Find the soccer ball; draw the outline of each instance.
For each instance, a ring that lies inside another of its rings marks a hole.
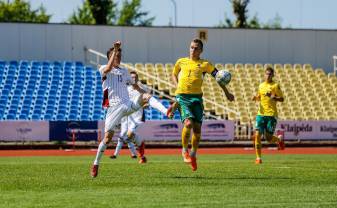
[[[223,70],[221,70],[216,74],[216,78],[215,76],[217,82],[221,85],[225,85],[229,84],[229,83],[231,80],[231,73],[227,71]]]

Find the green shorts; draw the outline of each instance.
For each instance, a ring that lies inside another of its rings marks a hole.
[[[188,94],[178,94],[177,96],[176,94],[176,99],[179,104],[179,108],[178,109],[180,113],[182,123],[185,119],[189,118],[198,123],[202,123],[203,119],[203,102],[202,95]]]
[[[276,117],[272,116],[267,116],[257,115],[256,118],[256,124],[255,129],[261,133],[264,134],[264,132],[268,132],[266,133],[273,135],[275,131],[276,127],[277,121]]]

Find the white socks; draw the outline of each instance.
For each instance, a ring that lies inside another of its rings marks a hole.
[[[196,151],[193,149],[191,149],[190,156],[192,157],[196,157]]]
[[[101,157],[102,157],[107,146],[104,142],[105,141],[101,141],[101,143],[99,145],[96,156],[94,163],[94,165],[99,165],[99,163],[101,159]]]
[[[135,142],[138,147],[141,145],[142,141],[142,140],[136,133],[134,137]]]
[[[132,155],[132,156],[136,156],[137,154],[135,146],[132,142],[128,142],[128,148],[129,148]]]
[[[121,148],[122,150],[123,145],[123,141],[119,139],[114,152],[114,155],[117,156],[119,155]],[[136,149],[134,144],[132,142],[128,142],[127,144],[129,149],[130,149],[131,155],[133,156],[137,155]]]
[[[167,107],[166,109],[164,105],[163,107],[163,104],[159,102],[156,98],[152,97],[149,100],[149,105],[154,108],[156,109],[165,115],[167,114]]]
[[[182,153],[188,152],[188,148],[184,148],[183,146],[182,151]]]
[[[118,156],[121,149],[122,149],[123,143],[119,138],[118,141],[118,142],[115,149],[114,154],[116,156]]]

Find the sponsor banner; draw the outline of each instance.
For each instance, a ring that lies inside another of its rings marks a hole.
[[[137,132],[141,137],[147,140],[174,140],[181,141],[181,133],[183,125],[180,121],[176,120],[162,120],[160,121],[147,121],[142,125],[138,128]],[[234,122],[225,120],[207,120],[203,122],[202,129],[202,140],[234,140]]]
[[[50,131],[50,140],[55,141],[72,141],[73,137],[73,133],[75,133],[75,140],[78,141],[88,141],[97,140],[99,135],[98,130],[98,126],[97,121],[50,121],[49,127]]]
[[[49,122],[47,121],[0,121],[0,141],[49,141]]]
[[[336,139],[337,141],[337,121],[279,121],[277,127],[279,129],[280,129],[284,130],[285,134],[285,139],[288,140],[331,140]]]

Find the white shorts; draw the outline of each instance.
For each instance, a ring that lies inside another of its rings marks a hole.
[[[133,133],[135,133],[139,126],[144,123],[142,119],[143,115],[143,110],[142,108],[137,111],[126,117],[122,118],[121,124],[121,128],[120,137],[124,137],[127,136],[127,132],[129,131]]]
[[[123,103],[116,106],[108,107],[106,116],[105,125],[105,132],[109,132],[114,131],[119,124],[121,124],[121,122],[122,118],[127,116],[135,112],[141,108],[140,104],[137,101],[137,103],[130,101],[126,102],[128,103]]]

